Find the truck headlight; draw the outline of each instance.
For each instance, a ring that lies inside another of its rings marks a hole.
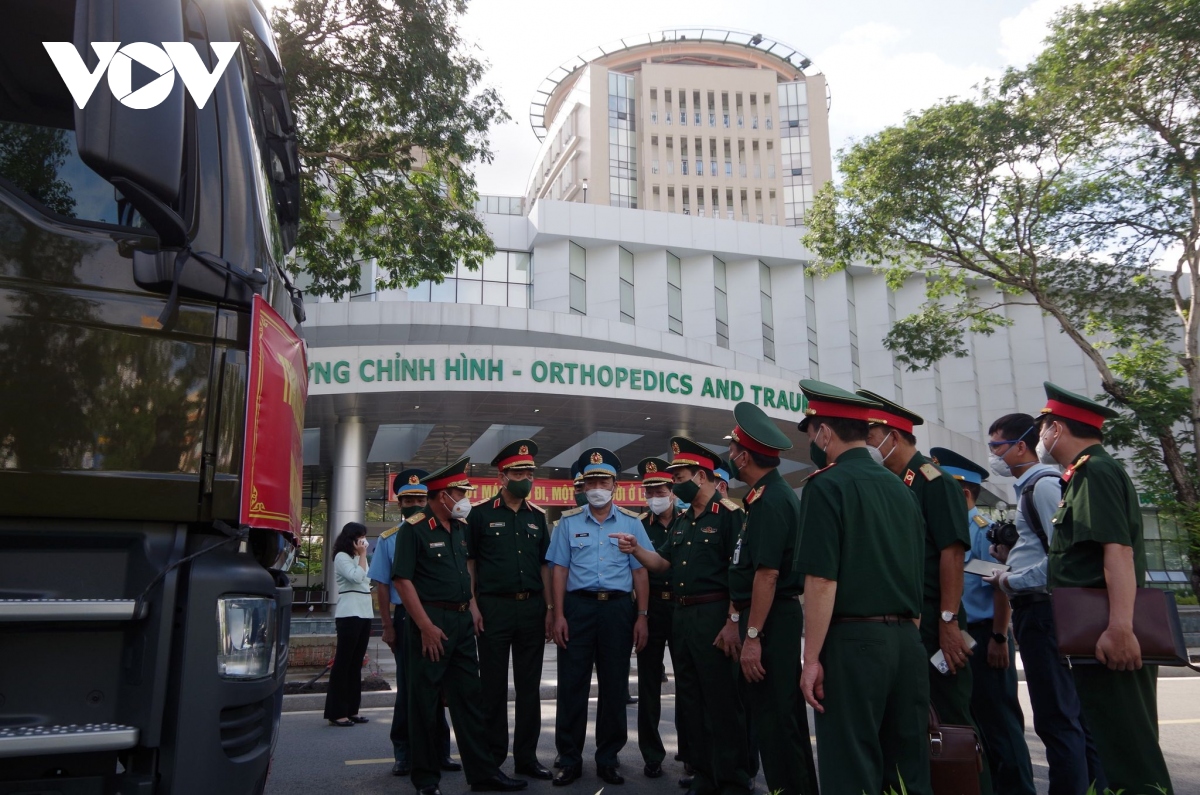
[[[275,659],[276,605],[273,599],[261,597],[240,596],[218,598],[217,613],[219,628],[218,672],[222,677],[242,679],[257,678],[271,675],[274,671]]]

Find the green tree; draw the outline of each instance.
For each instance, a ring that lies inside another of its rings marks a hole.
[[[1200,27],[1200,3],[1168,0],[1126,0],[1061,14],[1041,56],[1026,71],[1011,71],[970,98],[946,100],[850,147],[841,160],[842,185],[824,187],[809,214],[806,243],[818,253],[820,273],[863,261],[885,270],[893,287],[918,273],[926,278],[927,305],[891,330],[885,344],[912,369],[927,367],[946,356],[966,356],[966,333],[990,334],[1011,321],[1005,307],[1031,304],[1050,316],[1097,368],[1107,399],[1129,412],[1115,439],[1133,448],[1143,485],[1193,533],[1193,587],[1200,591],[1200,499],[1196,459],[1200,436],[1200,362],[1195,299],[1200,289],[1200,74],[1196,59]],[[1173,273],[1151,270],[1166,249],[1177,258]]]
[[[273,22],[297,124],[302,176],[302,216],[297,242],[298,266],[312,277],[311,293],[339,298],[366,290],[412,286],[427,278],[440,282],[461,261],[476,269],[495,249],[473,207],[478,194],[471,166],[493,157],[485,136],[490,124],[507,118],[495,90],[479,88],[485,65],[467,50],[456,27],[467,0],[296,0],[276,10]],[[374,258],[381,273],[375,285],[360,284],[360,262]]]

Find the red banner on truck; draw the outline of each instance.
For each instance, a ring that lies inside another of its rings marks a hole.
[[[552,506],[575,507],[573,480],[563,479],[536,479],[528,500],[540,506]],[[644,487],[638,482],[625,481],[616,483],[614,497],[616,504],[628,507],[640,507],[645,505],[646,497]],[[468,493],[468,497],[474,502],[481,500],[494,499],[500,489],[493,474],[484,480],[472,478],[472,484],[478,487],[476,491]],[[388,475],[388,500],[394,503],[397,499],[393,490],[394,472]]]
[[[249,375],[240,517],[241,525],[298,533],[301,518],[304,408],[307,392],[307,364],[303,342],[261,296],[255,296],[251,316],[252,327],[249,358]]]

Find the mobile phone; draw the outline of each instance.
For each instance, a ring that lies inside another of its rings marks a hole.
[[[931,664],[943,675],[949,675],[950,671],[942,650],[938,649],[930,659]],[[977,644],[974,638],[966,631],[961,631],[965,645],[968,649],[973,651]]]

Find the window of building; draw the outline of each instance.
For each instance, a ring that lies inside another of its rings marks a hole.
[[[670,332],[679,335],[683,335],[682,306],[681,267],[680,259],[667,251],[668,310],[668,327]]]
[[[634,291],[634,258],[633,253],[619,246],[620,309],[622,322],[633,324],[635,320]]]
[[[635,80],[633,76],[610,71],[609,77],[608,117],[609,139],[609,202],[611,206],[637,208],[637,176]]]
[[[851,353],[852,383],[856,389],[861,388],[861,379],[859,359],[859,348],[857,330],[856,296],[854,279],[847,273],[846,276],[849,333]]]
[[[728,312],[727,281],[726,263],[718,258],[713,257],[714,269],[715,301],[716,328],[717,346],[729,349]]]
[[[804,277],[805,293],[805,313],[808,347],[809,369],[809,377],[813,379],[819,379],[819,350],[817,340],[817,318],[815,298],[815,289],[813,277],[806,273]]]
[[[762,321],[762,328],[764,359],[771,362],[775,362],[775,347],[771,277],[770,268],[760,261],[759,265],[760,287],[760,298]]]
[[[903,404],[902,369],[899,361],[893,353],[893,380],[895,392],[895,398],[898,403]],[[891,288],[887,288],[888,314],[888,328],[894,328],[897,320],[895,293]]]
[[[421,302],[468,303],[521,308],[530,308],[532,281],[531,277],[532,263],[530,252],[498,250],[495,254],[487,259],[479,270],[469,270],[460,262],[454,274],[440,283],[425,281],[408,290],[408,300]]]
[[[784,212],[785,226],[799,226],[813,201],[812,155],[808,121],[807,86],[803,81],[778,85],[780,127],[780,167],[783,184]]]
[[[569,248],[569,309],[572,314],[586,315],[586,249],[570,241]]]

